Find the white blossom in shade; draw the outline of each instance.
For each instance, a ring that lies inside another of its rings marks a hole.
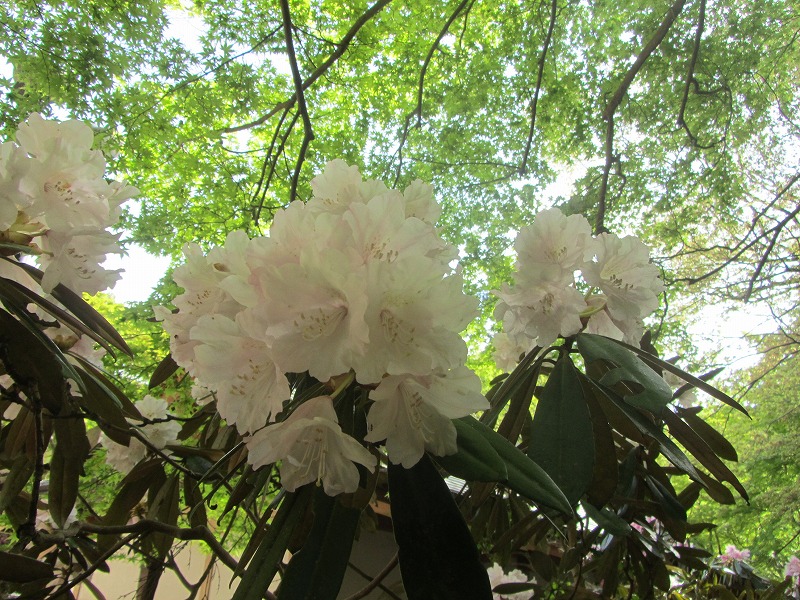
[[[169,419],[168,404],[164,399],[146,395],[142,399],[134,404],[145,420],[152,421],[139,427],[151,443],[160,450],[171,444],[175,443],[182,427],[179,422]]]
[[[270,418],[282,410],[284,401],[290,398],[289,384],[282,370],[275,364],[271,350],[263,337],[265,327],[257,322],[252,310],[248,310],[239,314],[235,321],[223,315],[203,315],[191,330],[191,338],[199,343],[194,348],[195,359],[193,373],[202,384],[216,392],[217,410],[222,417],[236,426],[240,433],[253,432],[265,425]],[[254,336],[260,331],[262,336],[259,340]]]
[[[676,400],[683,408],[690,408],[699,404],[699,400],[697,394],[696,388],[692,387],[681,393]],[[685,385],[685,381],[670,371],[664,370],[663,373],[663,378],[673,391],[676,391]]]
[[[418,179],[410,184],[403,192],[405,204],[405,213],[407,217],[414,217],[431,224],[435,224],[441,213],[441,208],[434,198],[433,191],[433,186]]]
[[[95,294],[114,286],[120,275],[120,270],[109,270],[101,266],[108,254],[122,254],[118,241],[120,234],[113,234],[102,229],[86,228],[73,230],[68,233],[50,230],[41,237],[41,247],[43,252],[37,257],[44,273],[41,286],[45,292],[50,293],[56,285],[60,283],[77,293]]]
[[[490,583],[492,590],[502,584],[513,583],[526,583],[530,580],[523,572],[517,569],[512,570],[507,573],[497,564],[494,564],[487,569]],[[493,600],[527,600],[531,597],[532,591],[518,592],[520,593],[502,594],[493,591]]]
[[[0,143],[0,232],[7,230],[17,221],[19,211],[23,210],[33,202],[32,198],[20,192],[19,187],[19,172],[24,158],[16,145],[12,142]]]
[[[145,421],[144,423],[138,420],[128,419],[131,424],[139,429],[153,446],[160,450],[164,450],[166,446],[176,443],[181,427],[180,423],[169,419],[168,406],[166,400],[147,395],[134,404]],[[100,443],[107,449],[106,462],[116,470],[124,474],[130,473],[133,467],[148,455],[149,450],[140,440],[132,436],[128,446],[119,444],[103,435],[100,439]]]
[[[556,283],[542,282],[536,286],[518,286],[514,288],[504,285],[501,290],[493,292],[500,298],[494,312],[495,319],[503,322],[505,332],[514,335],[524,334],[541,347],[549,346],[560,336],[566,337],[578,333],[582,326],[580,315],[587,307],[582,294],[574,287]]]
[[[497,367],[504,372],[510,372],[514,370],[522,357],[533,348],[532,340],[522,335],[514,335],[504,332],[499,332],[493,336],[492,342],[494,349],[493,358]]]
[[[586,263],[583,268],[583,276],[589,284],[598,288],[607,296],[607,306],[610,316],[617,321],[627,321],[641,319],[652,313],[658,306],[658,295],[665,289],[659,277],[659,269],[649,261],[649,248],[637,238],[633,236],[621,238],[613,234],[603,233],[595,239],[596,261]]]
[[[367,276],[369,299],[365,317],[369,330],[369,343],[365,352],[355,358],[353,366],[359,383],[378,383],[384,375],[414,374],[425,375],[437,370],[444,370],[464,364],[467,355],[466,346],[459,333],[476,315],[476,300],[463,294],[461,276],[443,277],[435,262],[422,255],[397,261],[391,265],[371,264]]]
[[[268,323],[267,336],[271,343],[277,363],[285,372],[308,372],[320,382],[349,371],[356,357],[364,351],[368,340],[368,329],[364,318],[367,302],[366,283],[363,270],[342,253],[332,248],[321,254],[310,250],[301,252],[299,264],[287,264],[270,269],[263,269],[260,274],[262,289],[266,290],[267,300],[263,308]]]
[[[385,377],[369,396],[374,401],[367,416],[369,433],[365,436],[365,441],[376,442],[386,440],[386,448],[390,461],[408,468],[417,463],[426,450],[439,457],[457,452],[456,433],[452,420],[490,407],[482,393],[480,379],[467,367],[461,366],[450,371],[420,376],[405,375]]]
[[[521,285],[534,285],[540,282],[568,285],[574,283],[574,273],[585,262],[591,239],[591,228],[586,218],[581,215],[566,216],[559,210],[554,208],[541,211],[537,214],[533,224],[522,229],[516,238],[515,247],[518,256],[515,280]]]
[[[140,462],[147,456],[147,448],[142,442],[132,436],[128,446],[123,445],[115,442],[109,438],[101,435],[100,442],[106,449],[106,463],[120,473],[127,474]]]
[[[315,213],[324,212],[335,214],[340,214],[354,203],[364,202],[389,190],[383,182],[373,180],[363,181],[361,176],[356,166],[349,166],[341,158],[326,163],[323,173],[312,179],[311,184],[313,195],[308,204],[309,210]]]
[[[367,449],[341,430],[330,397],[322,396],[308,400],[296,408],[285,421],[265,427],[245,440],[248,451],[248,460],[256,468],[280,461],[281,485],[290,492],[301,486],[313,482],[324,487],[325,493],[331,496],[357,491],[359,481],[359,473],[355,462],[371,470],[375,468],[377,460]]]

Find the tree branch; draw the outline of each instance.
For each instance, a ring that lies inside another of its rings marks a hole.
[[[627,72],[605,109],[603,113],[603,119],[608,120],[612,118],[633,80],[651,54],[661,43],[677,17],[684,7],[686,0],[677,0],[668,10],[662,22],[654,34],[637,57],[634,63]]]
[[[527,173],[528,161],[535,129],[538,101],[541,89],[546,58],[554,29],[557,15],[557,0],[552,0],[549,24],[541,54],[538,60],[538,71],[535,89],[530,111],[531,115],[530,126],[522,161],[519,171],[522,176]]]
[[[607,123],[605,141],[605,160],[601,178],[600,189],[598,195],[598,207],[595,224],[595,234],[598,235],[608,230],[604,227],[604,221],[607,205],[606,198],[611,167],[614,161],[613,150],[614,124],[613,113],[607,119]]]
[[[359,600],[365,597],[373,590],[379,586],[388,575],[397,565],[399,561],[399,554],[395,553],[393,557],[375,577],[363,588],[354,594],[345,599],[348,600]]]
[[[300,75],[293,43],[291,15],[288,0],[280,0],[286,46],[287,57],[289,61],[295,88],[295,96],[303,124],[303,138],[299,152],[296,165],[292,176],[290,194],[290,201],[295,200],[300,173],[309,144],[314,139],[314,135],[304,96],[303,82]]]
[[[698,23],[696,29],[692,54],[689,62],[685,84],[677,119],[677,125],[684,128],[692,143],[696,145],[696,140],[687,125],[684,118],[691,86],[695,82],[694,73],[695,67],[698,59],[702,36],[704,29],[706,4],[706,0],[700,0]]]
[[[143,519],[130,524],[115,526],[105,526],[81,522],[77,531],[102,535],[134,534],[137,536],[152,533],[161,533],[182,540],[195,540],[205,542],[223,564],[232,570],[237,568],[238,562],[231,556],[214,536],[212,532],[205,526],[198,526],[190,528],[181,528],[150,519]]]
[[[434,42],[431,46],[425,58],[420,71],[420,75],[418,83],[417,98],[416,106],[412,114],[416,114],[417,118],[417,127],[421,127],[423,101],[424,81],[429,65],[436,50],[452,24],[458,17],[468,4],[474,3],[475,0],[462,0],[445,23]]]
[[[360,29],[380,12],[392,0],[378,0],[375,4],[362,14],[343,37],[332,54],[321,64],[310,75],[301,85],[301,89],[305,91],[337,61],[345,52]],[[222,129],[219,133],[233,133],[253,128],[264,123],[281,110],[291,108],[297,101],[296,91],[289,99],[276,105],[262,117],[248,123]]]

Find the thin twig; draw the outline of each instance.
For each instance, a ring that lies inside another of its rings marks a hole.
[[[379,586],[388,575],[397,565],[399,561],[399,553],[395,553],[393,557],[385,566],[364,588],[345,599],[348,600],[359,600],[365,597],[373,590]]]
[[[182,540],[197,540],[205,542],[214,553],[231,571],[237,568],[238,562],[226,551],[208,528],[204,526],[198,526],[190,528],[181,528],[150,519],[143,519],[130,524],[115,526],[106,526],[89,523],[81,523],[78,531],[103,535],[116,535],[130,533],[139,535],[150,533],[161,533]]]
[[[692,143],[697,146],[697,141],[685,121],[685,112],[691,87],[695,80],[694,73],[699,54],[700,47],[704,30],[706,4],[706,0],[700,0],[698,23],[696,29],[692,54],[690,58],[683,94],[677,119],[677,126],[684,128]]]
[[[424,82],[428,67],[432,59],[433,55],[438,48],[442,40],[448,32],[450,27],[464,9],[475,0],[462,0],[445,23],[434,42],[431,46],[425,58],[421,68],[418,83],[416,107],[412,114],[416,114],[417,120],[417,127],[421,127],[423,100]]]
[[[549,24],[541,54],[538,60],[538,70],[536,84],[533,99],[531,103],[531,113],[530,126],[522,161],[519,171],[521,175],[526,174],[530,150],[531,150],[537,113],[538,101],[541,89],[546,58],[556,21],[557,13],[557,0],[552,0]]]
[[[304,92],[335,63],[345,52],[360,29],[380,12],[392,0],[379,0],[360,16],[336,46],[335,50],[324,62],[320,64],[302,84],[301,88]],[[261,117],[253,121],[240,125],[222,129],[220,133],[233,133],[250,129],[264,123],[280,111],[292,107],[298,101],[296,92],[285,101],[277,104],[269,111]]]

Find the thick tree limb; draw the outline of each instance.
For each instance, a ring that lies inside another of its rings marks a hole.
[[[660,25],[653,35],[639,54],[633,64],[626,73],[604,110],[602,116],[607,123],[605,142],[605,160],[598,200],[598,212],[594,231],[599,234],[605,229],[603,223],[606,210],[606,198],[611,167],[614,161],[613,156],[613,139],[614,133],[613,118],[617,110],[634,79],[646,61],[663,40],[674,22],[684,7],[686,0],[676,0],[674,4],[670,7]]]
[[[677,119],[677,125],[685,130],[689,138],[693,145],[698,146],[698,142],[685,121],[685,113],[689,95],[693,82],[696,86],[696,81],[694,77],[694,73],[699,54],[705,22],[706,0],[700,0],[698,23],[695,34],[692,53],[689,62],[686,79]]]
[[[308,76],[301,85],[303,92],[307,89],[333,65],[345,52],[360,29],[380,12],[392,0],[379,0],[360,16],[336,46],[335,51]],[[222,129],[220,133],[233,133],[256,127],[264,123],[280,111],[294,106],[297,102],[297,92],[285,101],[275,105],[271,110],[256,120],[240,125]]]
[[[531,150],[537,113],[538,101],[541,89],[546,58],[557,18],[557,0],[552,0],[551,7],[549,24],[540,56],[538,60],[538,71],[534,94],[530,109],[531,115],[529,131],[523,156],[522,162],[519,169],[520,174],[523,175],[527,173],[529,155]]]
[[[686,0],[677,0],[668,10],[663,20],[658,28],[637,57],[634,63],[629,69],[603,112],[603,119],[608,120],[613,116],[634,79],[646,61],[663,40],[674,22],[684,7]]]

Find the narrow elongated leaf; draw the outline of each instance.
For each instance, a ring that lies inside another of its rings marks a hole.
[[[4,348],[3,358],[6,370],[20,385],[36,383],[42,405],[54,414],[58,414],[67,398],[67,387],[64,371],[79,378],[58,349],[43,333],[33,331],[22,322],[17,320],[4,310],[0,310],[0,343]]]
[[[657,426],[636,409],[626,404],[622,399],[618,399],[614,393],[597,385],[596,388],[624,414],[636,427],[641,433],[652,438],[658,443],[662,453],[670,462],[696,481],[700,481],[700,476],[697,470],[679,447]]]
[[[130,442],[129,425],[122,410],[122,406],[117,396],[100,381],[87,371],[78,369],[82,386],[82,394],[76,398],[77,403],[91,415],[99,417],[97,421],[100,428],[110,439],[119,444],[127,446]]]
[[[626,346],[618,344],[615,340],[602,336],[590,334],[579,334],[577,338],[578,349],[588,365],[603,360],[605,364],[613,363],[613,367],[602,375],[598,380],[601,384],[612,387],[621,382],[632,383],[640,391],[623,395],[625,401],[634,406],[657,413],[672,400],[672,391],[663,379],[647,364],[643,362]]]
[[[118,491],[102,520],[104,525],[111,526],[124,524],[128,522],[132,510],[142,499],[153,483],[159,484],[166,479],[163,467],[158,460],[151,460],[137,464],[118,486]],[[115,540],[115,536],[101,536],[98,541],[101,550],[105,551],[112,546]]]
[[[80,476],[83,470],[83,464],[91,449],[86,434],[85,423],[81,417],[56,419],[54,423],[56,443],[50,463],[50,479],[48,495],[49,512],[58,527],[64,527],[77,499]]]
[[[499,482],[505,482],[508,478],[508,470],[506,464],[492,445],[481,432],[469,425],[461,419],[452,420],[457,430],[458,453],[442,457],[434,457],[435,461],[451,474],[468,481]]]
[[[504,437],[470,416],[459,419],[474,429],[475,429],[489,442],[505,464],[508,475],[505,485],[512,490],[541,505],[558,510],[564,514],[572,514],[572,505],[558,486],[543,468]]]
[[[169,353],[158,365],[154,371],[148,383],[148,389],[151,389],[163,383],[177,371],[180,368]]]
[[[317,600],[336,600],[344,577],[362,510],[345,507],[338,499],[327,496],[322,489],[316,489],[314,501],[314,521],[312,529],[301,550],[293,556],[281,581],[280,594],[281,600],[304,600],[311,597]]]
[[[595,442],[590,413],[577,372],[568,355],[564,355],[556,364],[539,398],[531,427],[528,456],[543,468],[574,506],[588,488],[592,478],[594,466]]]
[[[107,342],[104,338],[70,313],[15,281],[0,277],[0,296],[8,299],[13,298],[23,307],[30,303],[34,303],[79,335],[86,335],[96,341],[114,357],[113,346]]]
[[[16,457],[13,461],[0,489],[0,512],[5,512],[8,507],[11,506],[25,487],[32,475],[35,467],[35,462],[26,455],[23,454]]]
[[[399,561],[405,590],[409,600],[492,600],[492,594],[487,572],[480,560],[479,552],[462,516],[441,476],[426,455],[410,470],[391,463],[388,468],[389,486],[394,534],[399,547]]]
[[[18,554],[14,554],[0,550],[0,580],[15,583],[26,583],[42,579],[52,579],[54,575],[53,567],[43,562]]]
[[[53,297],[61,303],[85,324],[127,355],[132,356],[132,352],[125,341],[109,322],[80,296],[62,284],[58,284],[51,293]],[[30,276],[40,283],[43,276],[43,272],[29,264],[18,263]]]
[[[604,506],[613,495],[617,487],[619,479],[619,466],[617,460],[617,453],[611,426],[598,401],[591,383],[585,376],[578,374],[579,378],[590,415],[594,440],[595,452],[594,451],[595,462],[591,482],[587,491],[587,500],[597,506]]]
[[[747,492],[739,480],[714,452],[704,439],[679,417],[667,407],[661,415],[669,428],[671,434],[715,477],[720,481],[725,481],[731,484],[745,500],[749,499]]]
[[[147,517],[172,526],[176,525],[179,512],[180,487],[179,482],[179,476],[177,473],[169,476],[157,491],[150,499]],[[150,546],[157,557],[161,558],[166,555],[173,543],[173,537],[163,533],[153,533],[146,540],[146,547]]]
[[[641,360],[648,364],[670,372],[676,375],[688,383],[741,412],[749,417],[749,414],[744,407],[732,398],[720,390],[709,384],[705,381],[686,372],[672,364],[640,349],[620,341],[608,339],[612,342],[625,348],[638,355]]]
[[[627,536],[631,531],[631,527],[627,522],[612,511],[606,508],[598,509],[589,502],[581,502],[582,505],[588,517],[609,533],[620,536]]]
[[[276,574],[287,548],[288,542],[300,520],[306,513],[306,509],[313,493],[313,487],[309,485],[302,487],[298,492],[286,494],[277,513],[265,535],[246,568],[232,600],[261,600]]]
[[[731,461],[738,461],[738,453],[732,444],[719,432],[695,413],[678,407],[677,413],[708,445],[720,458]]]

